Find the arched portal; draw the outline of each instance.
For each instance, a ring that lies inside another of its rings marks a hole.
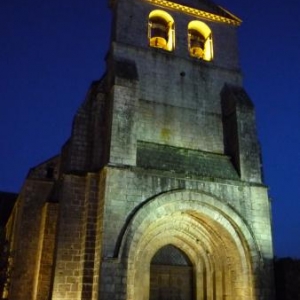
[[[194,277],[192,264],[188,257],[179,249],[170,244],[158,250],[151,260],[150,271],[150,291],[149,300],[194,300]]]
[[[193,291],[191,299],[200,300],[214,300],[218,299],[235,300],[256,300],[253,273],[253,268],[260,263],[259,253],[251,231],[242,218],[225,203],[210,195],[204,193],[187,191],[165,193],[152,199],[139,210],[129,225],[123,239],[120,255],[127,260],[127,300],[152,300],[151,266],[153,258],[165,247],[170,244],[187,256],[193,268],[193,276],[189,277]]]

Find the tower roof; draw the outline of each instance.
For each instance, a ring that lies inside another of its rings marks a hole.
[[[210,0],[145,0],[159,6],[172,8],[177,10],[208,19],[219,22],[221,22],[239,26],[242,20],[225,9],[219,6]]]

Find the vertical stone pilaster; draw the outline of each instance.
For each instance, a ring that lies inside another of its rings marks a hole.
[[[100,266],[96,264],[95,257],[96,259],[96,253],[95,249],[97,244],[97,220],[98,206],[101,205],[99,199],[98,174],[88,174],[87,177],[86,193],[85,198],[85,215],[84,222],[85,226],[84,239],[82,240],[83,256],[83,266],[82,285],[81,300],[91,300],[93,296],[93,292],[97,283],[94,272]]]
[[[36,182],[38,181],[27,179],[20,194],[17,205],[18,209],[17,214],[17,223],[14,230],[14,236],[11,238],[15,241],[12,250],[12,273],[11,284],[9,294],[9,298],[14,300],[31,299],[35,299],[36,278],[41,259],[39,250],[40,238],[40,228],[42,224],[42,213],[45,202],[51,191],[53,184],[52,182]]]
[[[111,94],[112,108],[111,133],[109,162],[115,164],[132,165],[136,165],[136,137],[138,94],[138,76],[135,63],[131,61],[116,61],[114,64],[114,83]]]
[[[35,294],[34,299],[41,300],[48,299],[50,291],[52,280],[51,281],[52,276],[54,260],[54,253],[56,237],[57,221],[58,216],[59,204],[47,202],[43,207],[42,216],[42,223],[40,229],[40,235],[39,240],[40,244],[39,249],[39,263],[38,270],[36,273],[36,283]]]
[[[85,235],[85,190],[86,182],[85,177],[70,175],[65,175],[62,181],[61,202],[61,207],[59,217],[59,222],[57,242],[56,260],[54,276],[54,282],[52,300],[70,299],[75,300],[81,299],[83,268],[83,263],[84,249],[82,247]]]

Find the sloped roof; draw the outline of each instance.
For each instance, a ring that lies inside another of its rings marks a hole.
[[[228,11],[220,6],[219,6],[210,0],[145,0],[154,4],[172,8],[187,12],[193,14],[197,14],[196,11],[200,11],[204,13],[199,15],[205,18],[210,19],[217,21],[231,24],[236,25],[240,25],[241,21],[238,17]],[[218,16],[219,18],[215,17]]]

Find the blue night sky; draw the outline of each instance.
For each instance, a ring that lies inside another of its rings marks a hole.
[[[104,71],[104,58],[108,49],[110,20],[107,0],[51,0],[1,0],[0,5],[0,138],[0,191],[18,192],[29,168],[57,154],[71,132],[72,118],[83,99],[91,82],[100,78]],[[255,105],[259,136],[262,145],[265,179],[266,184],[270,187],[270,197],[272,198],[275,254],[281,257],[285,256],[300,257],[300,68],[300,0],[266,0],[262,1],[218,0],[216,2],[241,18],[243,23],[239,30],[240,57],[244,76],[244,85]]]

